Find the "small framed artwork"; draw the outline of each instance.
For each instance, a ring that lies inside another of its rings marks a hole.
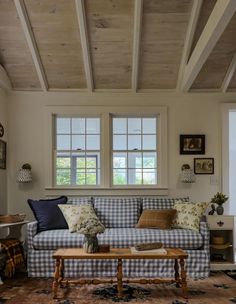
[[[214,158],[194,158],[194,174],[214,174]]]
[[[205,135],[180,135],[180,154],[205,154]]]
[[[0,140],[0,169],[6,169],[6,142],[2,140]]]

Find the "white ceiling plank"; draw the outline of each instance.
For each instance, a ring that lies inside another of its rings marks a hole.
[[[81,42],[83,57],[85,72],[86,77],[87,85],[89,91],[93,91],[94,88],[92,70],[91,61],[89,47],[89,42],[88,37],[86,20],[84,4],[84,0],[75,0],[76,9],[78,22],[79,26]]]
[[[221,88],[223,93],[224,91],[224,94],[227,90],[231,80],[233,76],[236,69],[236,51],[235,53],[230,64],[225,76],[225,77],[222,83],[222,87]]]
[[[187,64],[190,53],[193,40],[195,31],[196,31],[197,24],[199,17],[203,1],[204,0],[194,0],[188,27],[184,46],[179,71],[177,85],[177,91],[181,91],[182,82],[183,78],[184,70]]]
[[[8,91],[8,90],[12,90],[12,87],[11,82],[4,68],[0,65],[0,88],[1,88]]]
[[[200,37],[188,62],[187,66],[185,67],[182,85],[182,91],[188,91],[192,85],[194,81],[201,69],[217,42],[223,32],[230,21],[232,17],[236,10],[236,0],[218,0],[214,7],[214,8]]]
[[[141,34],[142,20],[143,4],[143,0],[135,0],[134,19],[134,31],[133,46],[133,50],[132,69],[132,90],[136,92],[137,92],[138,86],[139,63],[140,53],[140,44]]]
[[[20,19],[22,26],[28,45],[31,54],[35,67],[41,86],[44,92],[48,90],[48,84],[47,80],[41,60],[37,46],[31,26],[27,12],[25,5],[23,0],[14,0],[18,15]]]

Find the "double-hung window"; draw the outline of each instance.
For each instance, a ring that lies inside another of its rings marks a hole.
[[[55,144],[55,155],[56,153],[55,162],[55,180],[57,186],[72,186],[76,185],[80,186],[95,185],[100,185],[100,118],[96,117],[66,117],[56,116],[55,127],[56,131]]]
[[[143,193],[147,190],[153,191],[167,189],[167,111],[166,107],[88,107],[74,107],[63,107],[57,108],[49,107],[47,112],[48,122],[46,132],[53,136],[53,141],[47,136],[47,151],[53,151],[53,155],[45,159],[46,163],[45,177],[47,182],[47,189],[60,189],[61,187],[81,191],[86,195],[90,195],[93,190],[106,194],[112,189],[116,191],[134,191],[139,187]]]
[[[112,141],[113,145],[112,152],[113,164],[112,173],[113,186],[121,185],[157,185],[157,117],[112,117]]]

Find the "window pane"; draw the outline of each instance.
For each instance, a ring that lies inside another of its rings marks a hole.
[[[97,183],[97,175],[95,170],[87,170],[86,179],[86,183],[89,185],[96,185]]]
[[[125,153],[113,153],[113,168],[126,168],[127,166],[127,154]]]
[[[142,168],[142,154],[140,153],[128,153],[128,168]]]
[[[81,169],[85,169],[86,165],[85,167],[85,156],[84,156],[80,155],[82,156],[77,156],[76,159],[76,168]]]
[[[127,136],[125,135],[114,135],[113,138],[113,150],[126,150],[127,148]]]
[[[87,118],[86,121],[86,133],[89,134],[100,134],[100,119],[98,118]]]
[[[85,150],[85,136],[83,135],[72,135],[72,150]]]
[[[85,171],[83,170],[77,170],[76,180],[76,184],[81,185],[85,185],[86,183],[86,178]]]
[[[143,168],[156,168],[156,153],[144,153],[143,156]]]
[[[97,159],[96,155],[95,157],[89,156],[91,157],[86,157],[86,167],[89,168],[97,168]]]
[[[140,150],[141,148],[141,135],[128,135],[128,150],[132,150],[136,149]]]
[[[144,135],[145,133],[150,134],[156,134],[156,118],[143,118],[143,131]]]
[[[99,150],[100,148],[100,135],[87,135],[86,138],[87,141],[86,144],[88,150]]]
[[[142,174],[141,170],[131,169],[129,169],[128,172],[128,184],[142,184]]]
[[[143,135],[143,149],[146,150],[156,150],[156,136],[154,135]]]
[[[156,171],[154,170],[150,170],[152,169],[146,170],[144,168],[143,173],[143,184],[156,184]]]
[[[70,150],[70,135],[57,135],[57,150]]]
[[[65,134],[69,134],[70,132],[70,118],[57,118],[56,120],[56,124],[57,134],[60,133]]]
[[[71,165],[70,158],[66,157],[57,157],[56,163],[56,167],[59,168],[67,168],[69,169]]]
[[[131,134],[141,134],[141,118],[128,118],[128,133]]]
[[[126,125],[127,119],[125,118],[113,118],[113,134],[126,134],[127,132],[127,123]]]
[[[120,169],[114,169],[113,172],[113,184],[116,185],[123,185],[127,184],[127,179],[126,170]]]
[[[85,134],[85,118],[72,118],[72,133],[75,134]]]
[[[70,169],[57,169],[56,180],[56,184],[59,185],[69,185],[70,183]]]

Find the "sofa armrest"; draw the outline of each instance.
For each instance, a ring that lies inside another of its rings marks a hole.
[[[208,252],[210,249],[210,233],[208,223],[205,221],[201,221],[200,224],[199,231],[200,233],[203,237],[203,249],[207,250]]]
[[[31,222],[27,224],[27,244],[28,248],[34,249],[33,248],[33,240],[34,236],[37,234],[37,227],[38,225],[37,221],[33,221],[35,222]]]

